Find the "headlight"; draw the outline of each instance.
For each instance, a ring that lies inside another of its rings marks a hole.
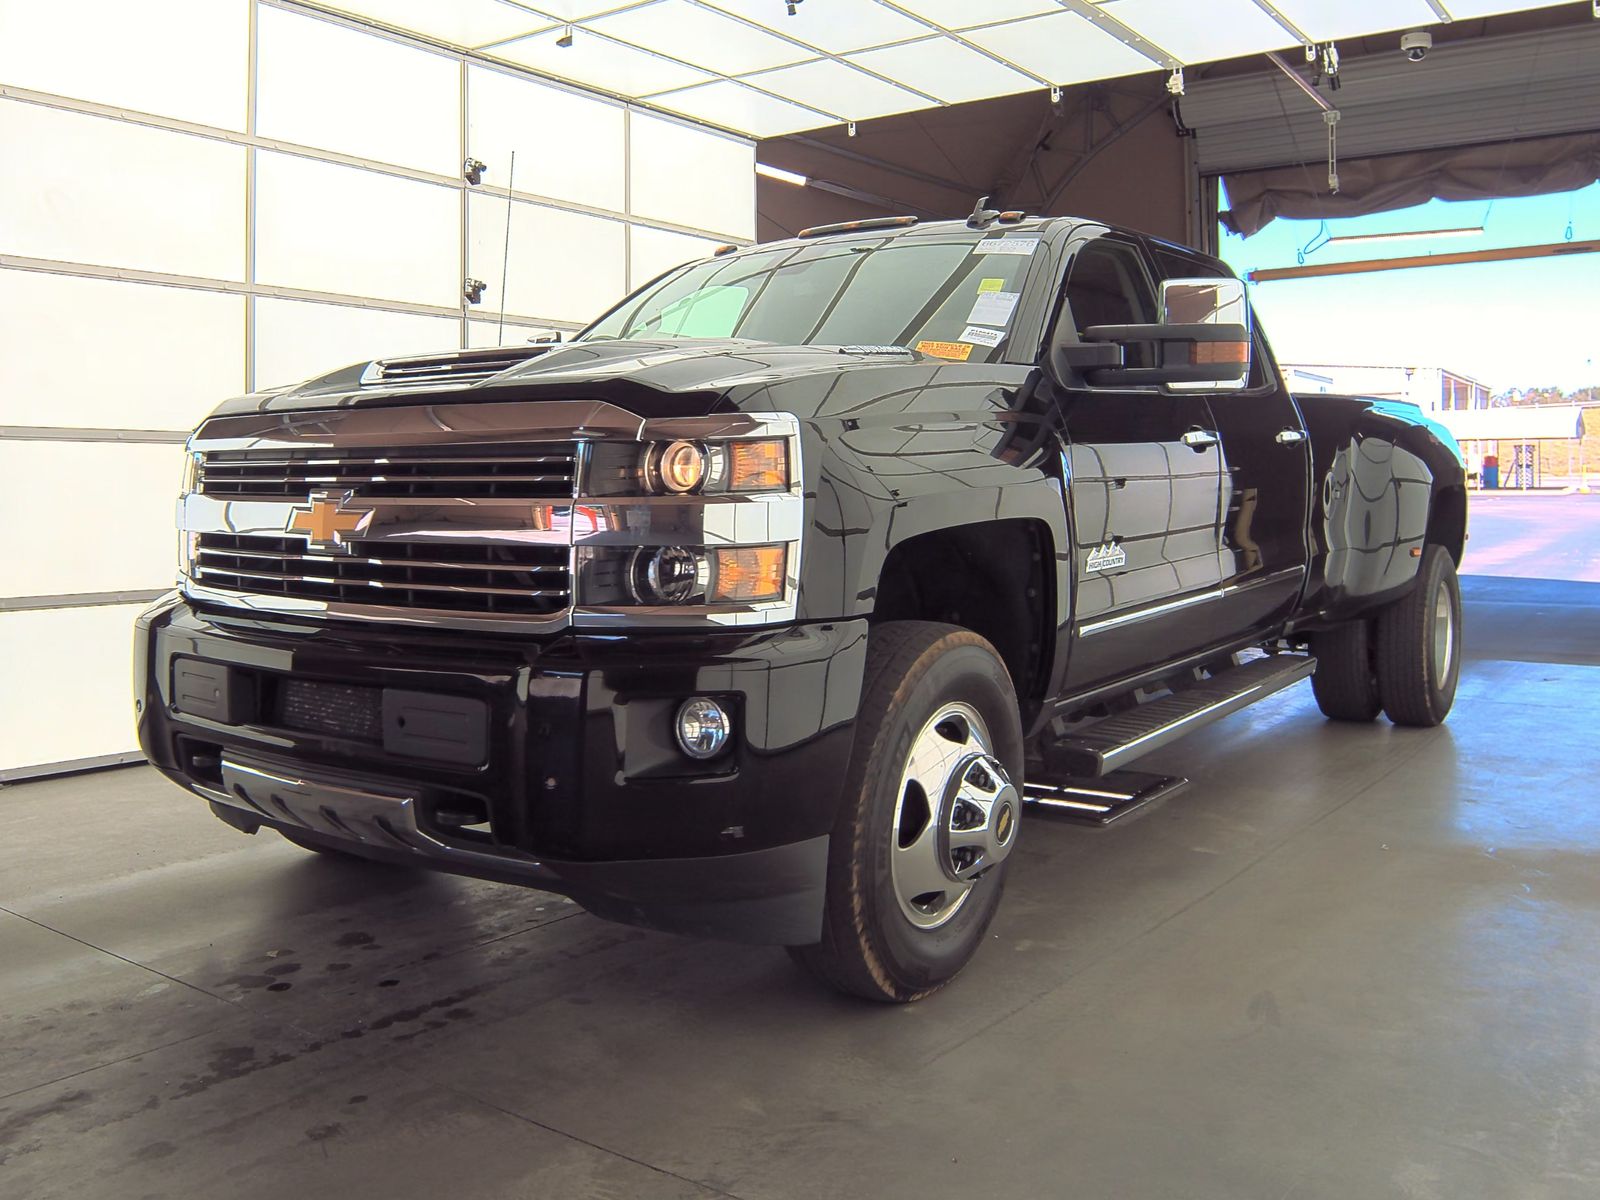
[[[782,599],[786,592],[787,545],[744,547],[588,547],[579,549],[578,604],[593,607],[628,606],[665,607],[684,605],[750,604]]]
[[[791,482],[788,441],[781,438],[701,442],[686,440],[648,442],[644,444],[600,441],[591,446],[585,493],[594,496],[641,495],[673,496],[739,494],[788,491]]]
[[[644,459],[644,475],[649,490],[659,493],[684,494],[696,491],[704,481],[707,473],[707,452],[695,442],[677,441],[664,444],[658,443],[646,448]]]

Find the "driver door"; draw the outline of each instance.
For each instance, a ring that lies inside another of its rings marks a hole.
[[[1075,390],[1060,398],[1060,412],[1065,431],[1070,522],[1074,540],[1074,614],[1066,690],[1080,692],[1207,647],[1227,636],[1219,624],[1222,457],[1214,419],[1205,395],[1149,388]],[[1142,247],[1131,239],[1111,233],[1088,237],[1070,249],[1062,316],[1079,332],[1093,325],[1155,323],[1159,318],[1153,274]],[[1137,358],[1145,348],[1131,348],[1127,365],[1144,365]]]

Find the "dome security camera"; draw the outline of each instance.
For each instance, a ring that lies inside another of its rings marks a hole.
[[[1433,42],[1432,35],[1426,31],[1411,31],[1403,34],[1399,45],[1409,61],[1415,63],[1423,61],[1432,47]]]

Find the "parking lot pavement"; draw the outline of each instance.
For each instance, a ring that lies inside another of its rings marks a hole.
[[[1600,583],[1600,493],[1588,495],[1491,491],[1473,493],[1469,498],[1469,542],[1462,568],[1463,574],[1567,580]]]

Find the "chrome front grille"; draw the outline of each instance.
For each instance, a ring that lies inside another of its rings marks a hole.
[[[507,544],[459,544],[386,540],[354,543],[352,555],[323,555],[310,551],[305,538],[211,533],[198,534],[192,578],[203,587],[313,601],[512,616],[548,616],[565,610],[571,602],[570,552],[565,545]]]
[[[487,454],[482,446],[458,451],[432,449],[422,452],[365,453],[256,451],[213,451],[202,455],[198,491],[204,495],[223,497],[289,497],[302,500],[314,490],[348,490],[363,498],[528,499],[571,499],[574,493],[576,446],[571,441],[505,446]]]

